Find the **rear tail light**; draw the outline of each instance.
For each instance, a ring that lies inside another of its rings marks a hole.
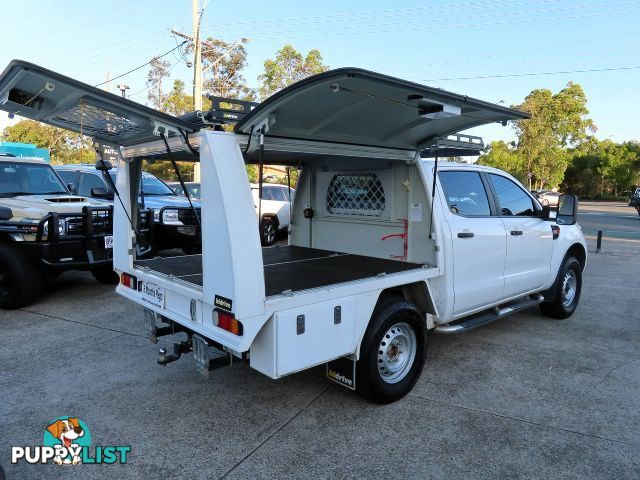
[[[121,275],[120,281],[122,285],[132,289],[137,290],[138,286],[138,282],[136,277],[124,272]]]
[[[225,312],[219,310],[215,310],[213,316],[213,320],[214,324],[220,328],[229,332],[235,335],[241,336],[243,333],[243,326],[241,322],[234,318],[233,314]]]

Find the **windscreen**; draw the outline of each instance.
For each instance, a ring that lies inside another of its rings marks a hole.
[[[152,175],[147,173],[142,173],[142,188],[145,196],[164,195],[176,195],[176,193],[167,185],[162,181],[156,177]],[[116,182],[117,172],[109,171],[114,183]]]
[[[65,194],[69,192],[56,174],[50,165],[46,164],[27,163],[6,161],[0,161],[0,196],[7,197],[18,195],[28,195]]]

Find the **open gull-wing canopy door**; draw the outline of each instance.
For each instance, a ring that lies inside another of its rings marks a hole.
[[[163,113],[89,85],[33,64],[15,59],[9,64],[0,77],[0,109],[11,113],[93,137],[97,141],[113,145],[129,145],[156,138],[162,132],[169,136],[180,131],[189,132],[193,131],[193,126],[169,114]]]
[[[419,150],[433,144],[434,140],[473,127],[489,123],[530,118],[526,113],[457,94],[361,69],[351,68],[341,68],[313,76],[292,85],[275,94],[259,105],[236,125],[236,132],[247,134],[268,125],[267,135],[271,136],[413,150]]]

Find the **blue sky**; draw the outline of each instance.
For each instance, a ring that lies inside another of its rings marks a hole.
[[[210,0],[203,18],[203,34],[234,42],[246,36],[249,65],[244,75],[250,86],[255,86],[265,60],[287,43],[304,52],[317,47],[330,67],[358,66],[486,100],[510,105],[520,103],[533,88],[548,88],[556,92],[570,80],[581,84],[588,96],[590,113],[598,128],[597,137],[620,141],[640,138],[640,67],[640,42],[640,1],[622,0],[536,0],[406,1],[386,2],[375,0],[306,2],[286,0],[272,2]],[[3,2],[3,26],[1,34],[0,65],[5,66],[13,57],[28,60],[92,84],[103,82],[108,70],[113,77],[142,64],[176,45],[169,28],[191,32],[191,0],[143,0],[124,2],[55,0],[24,0],[20,2]],[[146,102],[146,68],[123,78],[135,100]],[[493,125],[473,130],[487,141],[513,138],[512,128]],[[170,74],[191,84],[192,72],[177,54],[165,57],[173,66]],[[543,75],[528,75],[546,72],[628,68],[624,70]],[[0,128],[7,124],[5,114],[1,114]],[[470,77],[492,77],[503,75],[507,77],[460,79]]]

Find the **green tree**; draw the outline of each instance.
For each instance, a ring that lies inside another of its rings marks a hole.
[[[275,59],[267,59],[264,63],[264,72],[258,78],[262,83],[259,90],[261,99],[263,100],[280,90],[291,84],[303,79],[309,76],[327,71],[329,67],[323,64],[323,59],[321,53],[316,49],[309,51],[306,57],[295,49],[292,45],[288,44],[276,52]]]
[[[166,95],[163,98],[161,106],[161,110],[176,116],[179,116],[192,111],[193,105],[193,96],[189,95],[184,91],[185,85],[183,81],[179,80],[174,80],[173,87],[171,91]]]
[[[583,196],[595,197],[609,195],[620,196],[640,181],[640,153],[636,142],[628,142],[620,144],[607,140],[601,141],[593,140],[586,149],[574,149],[571,153],[570,165],[566,172],[565,189]]]
[[[525,159],[517,150],[503,141],[493,141],[487,148],[485,153],[478,158],[477,164],[485,165],[500,169],[508,172],[523,183],[527,184],[527,172]]]
[[[556,94],[547,89],[535,89],[525,98],[524,102],[516,107],[531,114],[531,119],[514,122],[516,133],[518,137],[517,150],[524,157],[526,172],[531,174],[532,185],[538,188],[558,186],[562,181],[570,159],[566,152],[567,147],[577,147],[588,139],[589,132],[595,132],[596,128],[592,120],[588,117],[587,98],[580,85],[569,82],[566,87]]]
[[[163,81],[168,76],[170,68],[170,63],[156,58],[153,58],[150,64],[150,69],[147,76],[148,98],[151,103],[156,109],[161,110],[163,106],[166,96],[163,92]]]
[[[65,129],[54,127],[32,120],[21,120],[14,125],[6,127],[0,137],[3,141],[29,143],[41,148],[49,149],[52,163],[70,163],[93,162],[95,158],[95,153],[90,139]]]
[[[240,44],[229,43],[219,39],[210,37],[202,42],[203,82],[203,88],[204,92],[212,95],[229,98],[235,98],[247,100],[255,100],[255,92],[247,86],[246,81],[242,74],[247,65],[247,53],[244,45],[248,40],[242,39]]]

